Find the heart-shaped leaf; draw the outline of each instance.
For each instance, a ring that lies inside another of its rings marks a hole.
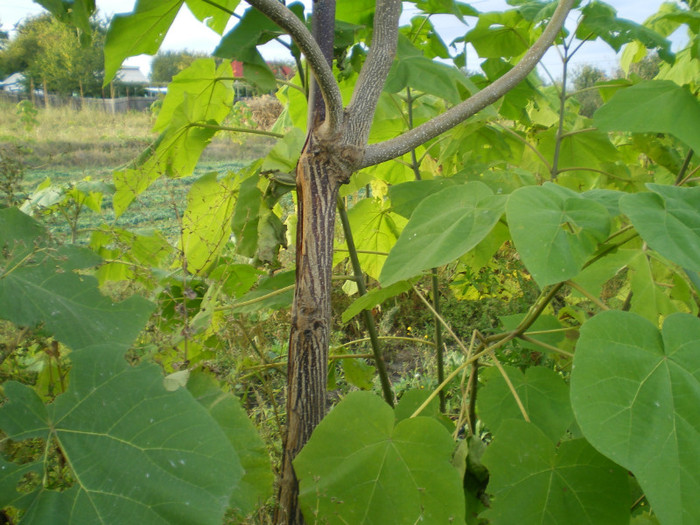
[[[650,80],[616,92],[610,101],[597,110],[593,117],[596,126],[605,131],[619,131],[663,133],[671,134],[684,142],[696,151],[700,151],[700,102],[687,89],[669,80]]]
[[[654,193],[640,193],[624,195],[620,200],[620,210],[628,216],[641,236],[651,247],[662,255],[688,269],[700,272],[700,187],[691,188],[648,184],[647,187]]]
[[[379,398],[367,392],[353,392],[334,408],[318,426],[307,444],[294,461],[295,471],[300,483],[300,503],[307,522],[336,524],[441,523],[464,523],[464,498],[461,478],[451,463],[454,443],[448,431],[434,419],[423,417],[405,419],[396,424],[394,414],[390,407]]]
[[[635,475],[653,508],[662,523],[687,525],[700,523],[700,501],[697,496],[700,485],[700,417],[698,411],[700,404],[700,320],[688,314],[677,313],[666,317],[661,333],[652,323],[633,313],[607,310],[583,324],[577,346],[571,378],[571,399],[576,418],[585,436],[599,450]]]
[[[426,198],[418,205],[385,262],[379,281],[385,286],[417,275],[424,270],[443,265],[465,254],[487,236],[503,214],[506,198],[493,193],[489,187],[480,182],[470,182],[466,184],[446,188]]]
[[[529,186],[518,189],[509,198],[506,209],[511,234],[523,262],[539,285],[544,286],[560,282],[575,276],[589,257],[593,254],[598,244],[606,238],[610,229],[610,215],[603,205],[567,189],[547,182],[544,186]]]
[[[570,404],[568,387],[562,378],[554,371],[541,367],[529,367],[524,374],[517,369],[509,366],[504,366],[509,378],[519,396],[530,419],[553,443],[557,443],[573,421],[573,415]],[[521,412],[508,385],[495,367],[486,370],[479,378],[486,380],[486,386],[479,392],[478,401],[479,417],[495,433],[506,419],[522,419]]]
[[[487,492],[493,495],[491,508],[479,516],[488,518],[491,525],[541,525],[548,524],[605,525],[617,525],[629,522],[629,484],[625,470],[616,465],[599,453],[584,439],[565,441],[556,448],[551,440],[534,425],[519,420],[507,420],[501,426],[491,445],[487,449],[482,459],[483,464],[488,468],[490,476]]]

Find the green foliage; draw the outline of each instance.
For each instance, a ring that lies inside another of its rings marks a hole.
[[[346,308],[334,333],[329,383],[339,399],[294,461],[306,522],[331,523],[671,524],[697,522],[698,448],[700,265],[698,177],[697,17],[695,11],[668,4],[642,26],[617,17],[611,6],[595,1],[579,7],[577,33],[559,35],[564,69],[579,46],[574,36],[602,40],[623,53],[625,71],[633,71],[650,50],[663,60],[656,79],[604,81],[593,69],[579,72],[574,100],[532,74],[497,103],[400,158],[361,170],[341,191],[368,293],[351,301],[339,288],[361,276],[347,276],[349,242],[336,242],[334,280]],[[295,43],[288,46],[300,70],[278,96],[287,105],[269,135],[278,139],[267,155],[233,171],[209,172],[189,179],[212,137],[250,125],[233,106],[234,88],[230,63],[196,59],[174,76],[153,128],[160,136],[143,155],[114,173],[114,186],[91,180],[62,184],[44,183],[25,201],[21,165],[2,153],[8,176],[0,219],[0,317],[11,322],[0,325],[3,387],[0,504],[29,522],[90,523],[220,523],[225,512],[237,523],[263,522],[273,482],[268,449],[276,461],[283,418],[278,405],[286,326],[296,283],[294,250],[286,248],[296,229],[294,171],[305,142],[307,73]],[[382,93],[369,140],[376,144],[430,120],[511,71],[553,11],[554,3],[512,1],[508,12],[484,14],[453,0],[413,1],[417,15],[399,30],[398,53]],[[105,46],[108,79],[128,55],[156,52],[182,5],[221,35],[238,1],[139,0],[133,13],[115,16]],[[65,217],[76,242],[81,209],[100,216],[110,205],[123,222],[128,207],[161,177],[187,185],[187,196],[175,202],[177,243],[162,233],[103,223],[92,229],[88,247],[49,240],[42,225],[19,210],[40,218]],[[334,67],[343,99],[349,101],[371,44],[375,1],[338,2]],[[278,84],[257,47],[285,34],[279,26],[251,7],[221,40],[216,56],[242,61],[246,82],[270,91]],[[376,390],[382,362],[345,353],[365,339],[354,316],[368,309],[377,320],[390,371],[404,392],[395,411],[368,390]],[[448,15],[472,28],[453,44],[471,45],[484,60],[479,75],[464,74],[466,55],[440,40],[432,14]],[[428,287],[422,274],[430,268],[439,279],[430,299],[460,340],[416,346],[438,321],[415,293]],[[43,2],[64,20],[83,27],[95,5],[84,2]],[[682,25],[690,31],[689,45],[673,59],[666,36]],[[446,412],[440,413],[433,349],[441,348]],[[600,95],[593,119],[580,94]],[[258,424],[256,429],[231,391],[241,396]],[[302,4],[291,4],[292,16],[307,21]]]
[[[616,93],[611,100],[594,115],[594,122],[601,130],[618,130],[634,132],[650,132],[671,134],[683,141],[695,151],[700,151],[700,143],[697,132],[700,119],[700,102],[687,89],[669,81],[653,80],[643,82]]]
[[[629,492],[626,471],[599,453],[584,439],[565,441],[557,446],[540,430],[533,424],[515,420],[506,420],[500,427],[492,443],[484,453],[483,462],[490,472],[488,491],[495,496],[491,508],[481,515],[493,524],[530,523],[576,523],[591,525],[607,524],[612,525],[626,523],[629,518],[628,502]]]
[[[422,520],[428,523],[463,522],[464,512],[461,495],[462,487],[457,471],[450,462],[454,446],[449,434],[442,425],[433,419],[423,417],[403,420],[397,423],[390,407],[374,395],[367,393],[352,393],[333,409],[317,428],[308,444],[295,460],[295,468],[300,484],[300,502],[306,516],[321,518],[331,523],[388,523],[407,524]]]
[[[516,190],[508,200],[506,209],[512,237],[525,265],[540,286],[561,282],[578,274],[586,261],[606,238],[610,230],[610,216],[604,206],[570,190],[547,182],[544,186],[529,186]]]
[[[666,317],[660,333],[655,325],[632,313],[612,311],[600,313],[583,326],[572,373],[571,395],[573,408],[584,435],[598,449],[635,475],[661,523],[694,524],[700,515],[700,508],[694,496],[698,481],[700,451],[696,408],[700,398],[700,377],[698,373],[698,342],[700,338],[700,322],[693,316],[679,313]]]
[[[62,95],[78,94],[85,96],[100,96],[103,74],[105,27],[97,20],[89,18],[90,10],[77,8],[83,4],[77,1],[75,9],[68,10],[59,2],[64,14],[61,18],[65,20],[72,18],[73,22],[79,19],[79,30],[46,15],[41,15],[26,20],[19,26],[16,34],[0,51],[0,65],[8,73],[21,72],[25,75],[28,90],[32,81],[35,89],[41,87]]]
[[[466,253],[484,239],[503,215],[506,198],[495,194],[485,184],[478,182],[471,182],[464,185],[447,188],[426,198],[418,205],[389,255],[383,268],[380,280],[383,285],[389,285],[401,280],[412,277],[424,270],[442,265]]]
[[[700,191],[699,187],[687,188],[648,184],[648,188],[652,192],[626,195],[620,200],[621,211],[627,215],[643,239],[649,243],[651,247],[672,261],[696,272],[700,271]]]
[[[47,444],[55,443],[71,471],[72,482],[60,493],[40,484],[27,492],[16,492],[13,486],[28,469],[48,472],[48,454],[30,466],[7,463],[2,504],[23,509],[26,522],[41,521],[50,516],[61,523],[107,522],[114,523],[136,518],[150,523],[218,523],[229,503],[230,494],[243,475],[238,456],[224,430],[186,390],[167,391],[158,367],[150,363],[131,368],[123,356],[146,322],[153,305],[137,296],[117,304],[99,294],[94,277],[76,274],[75,270],[91,267],[99,260],[87,250],[70,246],[54,248],[46,240],[42,226],[14,208],[0,211],[4,272],[0,280],[1,316],[19,325],[32,326],[42,323],[43,329],[71,350],[70,386],[52,403],[46,406],[29,386],[13,382],[4,384],[6,402],[0,411],[0,424],[9,440],[18,441],[37,437]],[[250,500],[233,501],[242,508],[250,506]],[[239,415],[237,427],[246,423]],[[247,460],[260,464],[257,456]],[[259,493],[248,491],[251,499]]]
[[[573,413],[570,405],[568,387],[564,379],[551,370],[541,367],[528,368],[524,374],[511,367],[504,367],[510,382],[521,401],[530,421],[534,425],[556,445],[573,422]],[[491,368],[480,376],[487,384],[480,393],[478,403],[480,418],[496,435],[501,435],[500,426],[512,419],[522,419],[523,415],[517,404],[508,384],[498,370]]]

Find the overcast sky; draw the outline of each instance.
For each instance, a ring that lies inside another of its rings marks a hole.
[[[211,52],[219,42],[220,37],[194,18],[187,9],[183,7],[170,30],[161,48],[165,50],[184,50]],[[574,64],[590,64],[609,72],[616,70],[618,58],[612,49],[599,40],[584,45],[575,56]],[[3,30],[10,30],[25,17],[41,13],[44,8],[30,0],[0,0],[0,20]],[[663,0],[607,0],[618,11],[618,17],[630,19],[640,23],[657,11]],[[453,17],[439,16],[434,19],[434,23],[447,43],[471,29],[474,19],[467,19],[472,25],[467,27]],[[110,17],[116,13],[127,12],[133,9],[135,0],[97,0],[97,6],[103,16]],[[481,12],[509,9],[505,0],[475,0],[468,3]],[[542,60],[555,78],[561,78],[561,62],[556,52],[551,50]],[[126,64],[139,66],[145,74],[149,74],[151,57],[143,55],[126,60]],[[267,58],[287,58],[282,47],[278,46],[262,51]],[[415,8],[405,6],[401,22],[405,23],[416,12]],[[673,38],[675,50],[679,47],[678,42],[683,42],[683,36]],[[475,55],[468,58],[468,63],[475,64],[478,59]],[[242,2],[237,10],[242,11],[247,5]],[[312,0],[302,0],[309,6]],[[573,26],[573,20],[569,20],[568,26]],[[341,2],[354,0],[337,0]]]

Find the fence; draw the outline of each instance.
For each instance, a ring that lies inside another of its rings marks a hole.
[[[45,96],[41,93],[33,96],[33,102],[38,106],[43,107],[47,105],[52,107],[67,106],[77,110],[84,108],[96,109],[111,113],[121,113],[129,111],[143,111],[149,109],[151,105],[157,99],[153,97],[128,97],[99,99],[61,96],[52,94]],[[0,100],[12,103],[17,103],[23,100],[32,99],[32,97],[24,93],[9,93],[0,91]]]

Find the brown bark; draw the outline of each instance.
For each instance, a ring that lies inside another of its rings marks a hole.
[[[297,501],[298,485],[292,464],[293,460],[310,437],[314,429],[325,415],[328,353],[331,316],[330,300],[336,201],[340,185],[349,179],[351,166],[360,158],[353,148],[339,149],[336,142],[311,134],[297,166],[297,190],[298,210],[295,296],[292,311],[288,364],[287,425],[276,523],[302,524],[303,520]]]

